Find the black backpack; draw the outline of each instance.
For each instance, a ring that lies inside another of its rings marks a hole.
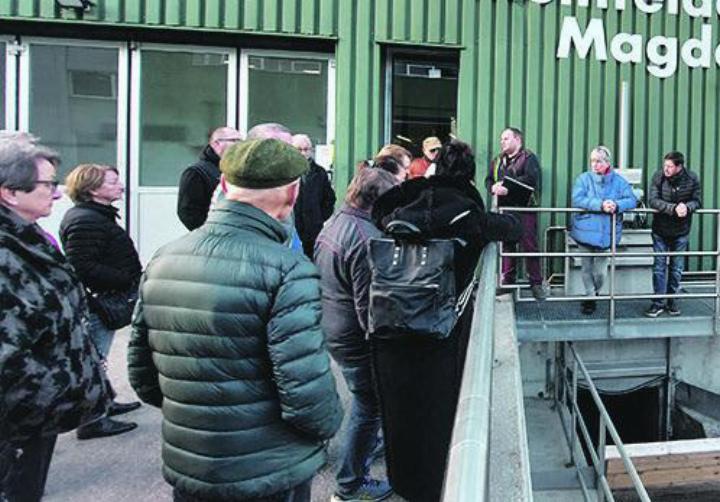
[[[385,237],[369,239],[368,246],[371,275],[368,323],[370,335],[383,338],[391,338],[406,335],[414,335],[438,339],[447,338],[469,302],[475,285],[475,280],[458,296],[456,291],[454,261],[457,248],[466,244],[460,239],[422,239],[420,230],[414,225],[404,221],[396,220],[387,224]]]

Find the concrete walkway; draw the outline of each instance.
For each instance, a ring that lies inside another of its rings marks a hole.
[[[145,405],[138,410],[117,418],[136,422],[140,425],[136,430],[114,437],[82,441],[78,441],[72,432],[59,437],[50,469],[44,501],[51,502],[163,502],[172,500],[172,490],[161,476],[160,443],[160,432],[161,416],[160,410]],[[110,375],[121,402],[136,400],[135,396],[127,381],[126,372],[126,350],[130,330],[126,329],[117,333],[110,355]],[[329,444],[330,465],[321,470],[313,484],[313,501],[329,501],[335,488],[333,474],[338,455],[338,435]],[[348,393],[343,380],[335,370],[340,395],[347,410]],[[384,476],[384,464],[378,461],[372,468],[372,476]],[[392,497],[389,501],[403,501],[398,497]]]

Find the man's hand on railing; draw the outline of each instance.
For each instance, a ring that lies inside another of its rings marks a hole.
[[[602,211],[611,214],[617,211],[617,206],[615,202],[611,200],[606,200],[602,202]]]

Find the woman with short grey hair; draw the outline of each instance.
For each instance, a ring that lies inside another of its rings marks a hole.
[[[0,322],[0,345],[2,349],[0,360],[0,499],[37,501],[41,499],[57,435],[103,415],[107,409],[110,391],[97,352],[91,342],[87,329],[87,307],[83,288],[73,269],[37,224],[37,220],[50,214],[54,201],[59,197],[56,167],[59,161],[56,153],[37,144],[32,136],[1,134],[0,139],[0,301],[3,306],[3,316]]]
[[[628,182],[611,168],[612,155],[608,147],[600,145],[592,150],[590,156],[590,170],[581,174],[575,182],[572,194],[572,207],[585,209],[586,212],[573,214],[571,236],[578,244],[580,251],[587,253],[596,253],[607,252],[611,246],[614,232],[616,245],[620,240],[622,231],[622,217],[616,215],[614,231],[612,227],[612,216],[637,207],[637,201]],[[599,295],[607,274],[608,256],[581,256],[582,278],[586,295],[590,298],[581,303],[581,312],[586,315],[591,315],[596,310],[596,302],[593,297]]]

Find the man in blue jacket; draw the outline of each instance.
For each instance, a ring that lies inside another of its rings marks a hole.
[[[637,201],[628,182],[611,168],[611,152],[606,146],[598,146],[592,150],[590,157],[591,170],[583,173],[576,179],[572,194],[572,207],[588,210],[588,212],[575,214],[573,218],[571,236],[578,244],[581,252],[590,253],[606,252],[612,247],[612,214],[618,215],[615,219],[615,244],[620,242],[622,231],[622,217],[618,214],[636,207]],[[604,256],[581,257],[582,277],[586,296],[591,297],[598,295],[607,275],[608,257]],[[596,300],[589,299],[582,302],[581,306],[582,314],[591,315],[596,310]]]
[[[309,502],[312,477],[326,462],[325,442],[339,429],[342,414],[320,322],[321,310],[318,271],[305,255],[285,246],[289,234],[281,222],[289,216],[297,196],[300,176],[309,169],[307,162],[293,147],[274,138],[237,143],[225,152],[220,164],[223,199],[212,208],[205,225],[157,251],[143,276],[128,354],[130,383],[143,401],[163,408],[163,477],[174,486],[175,502],[273,500]]]

